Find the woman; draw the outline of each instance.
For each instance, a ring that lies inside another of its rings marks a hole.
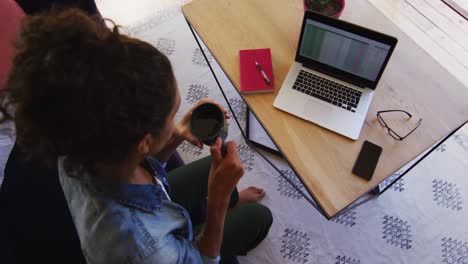
[[[79,236],[84,255],[89,263],[218,263],[220,253],[224,256],[243,255],[260,243],[267,234],[273,219],[269,209],[257,203],[264,195],[264,190],[251,187],[237,194],[236,185],[244,172],[234,142],[228,142],[226,155],[220,155],[220,140],[210,149],[212,156],[165,174],[164,164],[184,139],[197,146],[202,146],[188,131],[189,111],[178,124],[174,124],[174,117],[180,104],[180,97],[170,63],[165,56],[149,44],[120,34],[116,27],[111,31],[78,10],[70,10],[60,13],[47,13],[26,18],[7,86],[7,98],[15,110],[14,116],[19,144],[33,157],[41,157],[58,167],[60,181]],[[190,214],[207,198],[207,214],[203,223],[191,223]]]

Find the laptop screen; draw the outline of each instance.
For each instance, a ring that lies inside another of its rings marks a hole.
[[[306,19],[303,32],[302,41],[299,52],[300,55],[307,58],[327,65],[352,74],[373,82],[378,79],[381,68],[383,67],[391,49],[391,46],[344,30],[309,19]]]

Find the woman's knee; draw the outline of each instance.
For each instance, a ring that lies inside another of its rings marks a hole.
[[[272,213],[269,208],[261,204],[257,203],[253,203],[242,206],[244,211],[244,221],[247,220],[248,224],[248,228],[243,232],[247,231],[249,239],[244,240],[243,245],[241,250],[237,251],[237,255],[244,255],[251,250],[256,247],[265,239],[268,234],[273,221]]]
[[[272,222],[273,222],[273,218],[271,210],[267,207],[262,204],[257,204],[258,208],[259,214],[264,222],[268,224],[268,226],[271,226]]]
[[[270,209],[264,205],[259,203],[252,203],[250,204],[244,205],[245,209],[248,210],[249,219],[251,219],[251,221],[255,223],[256,227],[261,229],[263,232],[261,233],[266,233],[265,237],[268,232],[273,222],[273,218],[272,213]]]

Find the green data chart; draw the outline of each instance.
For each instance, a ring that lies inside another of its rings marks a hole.
[[[360,37],[351,33],[329,27],[320,27],[311,23],[307,23],[304,30],[304,33],[300,49],[300,55],[362,77],[371,80],[375,80],[389,51],[389,47],[381,46],[383,45],[372,40]],[[319,25],[321,23],[313,22]]]

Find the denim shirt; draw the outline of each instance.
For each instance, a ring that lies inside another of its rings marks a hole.
[[[192,225],[187,211],[181,206],[168,200],[160,184],[126,184],[107,177],[92,176],[88,174],[82,175],[78,178],[69,177],[63,167],[64,157],[58,159],[59,179],[81,243],[82,249],[88,263],[156,263],[160,264],[171,263],[219,263],[219,257],[211,258],[202,256],[193,238]],[[166,191],[170,194],[170,190],[166,177],[166,173],[161,163],[152,157],[147,157],[142,164],[147,169],[164,184]]]

